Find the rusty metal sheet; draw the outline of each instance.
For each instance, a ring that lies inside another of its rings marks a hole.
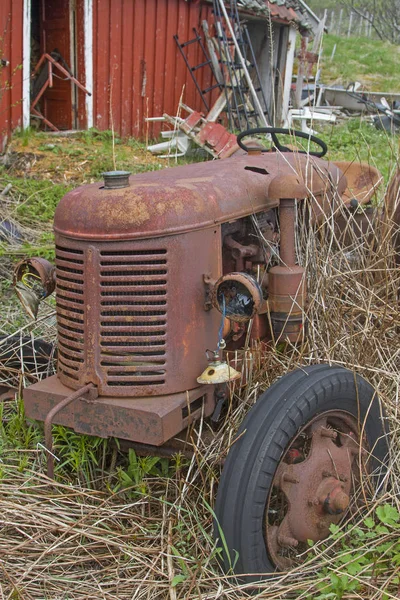
[[[159,397],[124,398],[104,397],[91,400],[86,396],[65,407],[56,416],[53,422],[72,428],[79,433],[104,437],[116,437],[137,442],[159,446],[183,430],[196,418],[200,416],[204,404],[204,416],[210,416],[214,406],[213,390],[208,386],[203,386],[191,391]],[[31,386],[24,391],[24,403],[27,418],[44,421],[48,413],[57,403],[71,395],[71,389],[62,384],[57,376],[52,376]]]

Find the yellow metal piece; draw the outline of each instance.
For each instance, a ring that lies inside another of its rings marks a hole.
[[[219,361],[214,361],[216,362],[211,362],[201,375],[197,379],[198,384],[213,384],[226,383],[234,380],[240,377],[241,373],[230,367],[228,363]]]

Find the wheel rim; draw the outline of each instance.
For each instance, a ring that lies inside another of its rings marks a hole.
[[[317,541],[328,537],[330,525],[339,523],[348,511],[352,494],[359,479],[359,471],[360,439],[357,419],[345,411],[328,411],[315,417],[302,428],[291,442],[279,464],[274,477],[267,503],[264,522],[266,547],[272,561],[278,569],[285,570],[294,565],[297,555],[307,550],[307,540]]]

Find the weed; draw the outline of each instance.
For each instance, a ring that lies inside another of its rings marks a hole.
[[[42,441],[42,436],[40,430],[32,424],[27,423],[25,415],[23,402],[21,398],[17,398],[8,404],[0,403],[0,446],[3,451],[5,448],[12,449],[22,449],[24,450],[36,448],[38,442]]]
[[[388,573],[395,573],[400,565],[400,514],[395,507],[387,503],[378,506],[372,514],[364,519],[360,526],[347,525],[344,530],[339,526],[332,524],[330,529],[332,534],[325,543],[319,545],[319,550],[326,550],[334,545],[335,561],[317,573],[317,578],[321,582],[317,584],[318,594],[313,596],[313,600],[341,599],[344,595],[363,593],[363,584],[361,577],[377,581]],[[391,585],[400,585],[400,577],[397,575],[388,579]],[[381,599],[390,597],[383,588]]]
[[[104,476],[106,456],[110,453],[110,440],[93,436],[79,434],[65,427],[56,424],[53,428],[54,451],[57,457],[56,472],[58,476],[76,477],[80,483],[90,488],[98,478]]]
[[[17,129],[13,135],[21,139],[22,146],[27,147],[32,139],[34,137],[37,135],[37,131],[35,128],[31,127],[27,127],[22,129]]]
[[[169,459],[151,456],[139,457],[134,450],[130,447],[128,455],[128,463],[126,469],[120,467],[117,472],[119,483],[117,489],[122,488],[132,488],[141,495],[147,494],[148,490],[147,484],[145,478],[149,476],[160,477],[166,478],[169,474]]]

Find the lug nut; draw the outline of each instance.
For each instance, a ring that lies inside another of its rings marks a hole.
[[[348,481],[348,477],[344,475],[340,475],[339,478],[339,480],[343,482],[347,482]]]
[[[327,478],[329,478],[333,476],[332,473],[326,470],[322,471],[322,477]]]

